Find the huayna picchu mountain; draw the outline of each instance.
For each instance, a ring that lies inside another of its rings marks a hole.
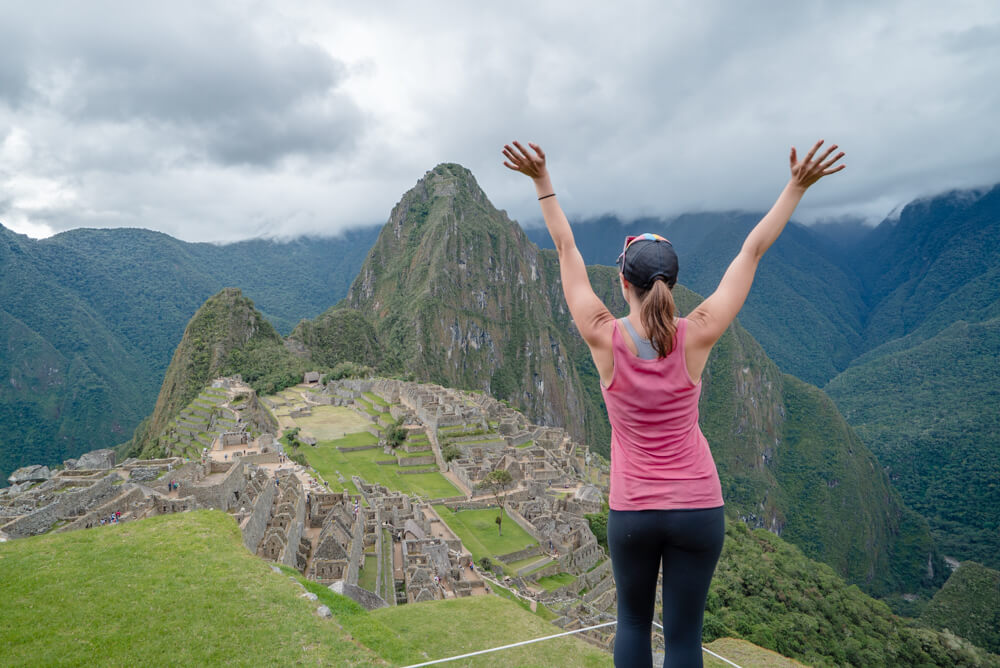
[[[538,423],[563,426],[575,437],[607,455],[610,431],[589,353],[572,324],[562,294],[555,253],[538,249],[506,215],[492,206],[468,169],[445,163],[426,174],[394,208],[345,300],[312,322],[303,322],[290,335],[290,346],[323,367],[347,360],[372,365],[381,371],[463,389],[481,390],[512,403]],[[808,556],[831,563],[839,573],[877,593],[911,592],[943,582],[948,574],[930,539],[926,522],[904,506],[870,450],[861,443],[822,391],[783,374],[748,333],[735,323],[719,343],[706,369],[702,408],[702,426],[715,452],[728,504],[748,523],[781,533],[804,548]],[[591,267],[591,282],[613,312],[624,316],[625,307],[613,268]],[[689,312],[701,298],[679,285],[674,292],[682,312]]]

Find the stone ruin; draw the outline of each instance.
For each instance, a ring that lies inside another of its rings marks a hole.
[[[65,471],[26,466],[11,476],[12,488],[0,489],[0,533],[12,537],[91,527],[116,510],[129,520],[160,514],[214,507],[232,514],[239,523],[246,549],[267,559],[295,568],[311,579],[342,591],[367,607],[482,594],[485,583],[470,570],[471,554],[437,517],[429,503],[353,477],[359,495],[306,490],[299,478],[301,470],[268,471],[263,464],[277,461],[282,448],[271,433],[259,436],[261,455],[224,461],[129,460],[116,466],[111,450],[96,451],[66,462]],[[578,576],[572,585],[537,596],[555,607],[561,604],[559,626],[576,628],[614,612],[614,585],[603,549],[597,543],[583,515],[601,510],[605,490],[583,482],[585,448],[572,440],[564,429],[534,425],[505,404],[483,394],[461,392],[435,385],[379,379],[336,381],[303,393],[307,406],[296,414],[308,414],[312,405],[348,405],[381,426],[402,417],[409,435],[402,447],[406,457],[436,470],[447,470],[466,489],[465,500],[443,499],[450,507],[487,507],[495,503],[482,482],[490,470],[507,470],[515,487],[505,498],[509,515],[539,542],[519,557],[538,556],[547,566],[519,579],[528,588],[537,577],[565,572]],[[378,567],[376,592],[368,592],[357,585],[367,558]],[[239,428],[220,433],[223,448],[245,444],[247,430]],[[359,398],[370,392],[384,401],[373,416],[363,410]],[[242,390],[241,379],[218,379],[213,386],[231,391]],[[446,464],[439,454],[445,445],[457,448],[461,456]],[[591,634],[593,642],[606,642],[601,634]]]

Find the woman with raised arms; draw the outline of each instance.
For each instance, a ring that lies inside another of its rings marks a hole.
[[[504,145],[504,165],[533,179],[544,219],[557,251],[564,294],[573,319],[593,357],[612,428],[608,539],[617,590],[618,622],[614,653],[615,665],[628,668],[652,665],[651,636],[657,578],[662,565],[665,667],[702,666],[701,631],[707,592],[723,545],[724,515],[720,482],[709,446],[697,422],[702,373],[712,348],[743,306],[761,257],[777,239],[806,190],[823,177],[844,169],[836,144],[821,152],[821,139],[800,162],[793,147],[790,153],[791,178],[771,209],[751,231],[714,292],[686,317],[678,317],[671,290],[677,281],[678,259],[669,241],[654,233],[626,238],[618,263],[622,293],[629,305],[629,316],[616,320],[594,292],[568,222],[555,195],[542,149],[536,143]]]

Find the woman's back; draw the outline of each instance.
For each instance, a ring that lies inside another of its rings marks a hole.
[[[641,359],[629,349],[616,322],[613,333],[614,376],[610,385],[602,389],[612,428],[610,508],[617,510],[678,509],[712,508],[722,505],[721,487],[709,447],[698,425],[698,406],[701,384],[692,382],[685,363],[684,345],[688,322],[679,318],[672,352],[662,359]]]

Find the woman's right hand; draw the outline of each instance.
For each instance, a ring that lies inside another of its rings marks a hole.
[[[803,161],[798,161],[795,147],[791,147],[790,158],[791,183],[804,191],[824,176],[832,174],[842,170],[847,165],[841,164],[835,167],[832,166],[846,154],[842,151],[832,158],[828,157],[839,147],[835,144],[831,145],[818,159],[813,157],[825,141],[820,139],[812,148]]]
[[[508,144],[504,146],[502,153],[506,159],[503,164],[510,169],[524,174],[535,180],[543,178],[547,175],[546,160],[545,155],[541,148],[536,144],[528,142],[531,152],[525,149],[518,141],[514,141],[512,146]]]

